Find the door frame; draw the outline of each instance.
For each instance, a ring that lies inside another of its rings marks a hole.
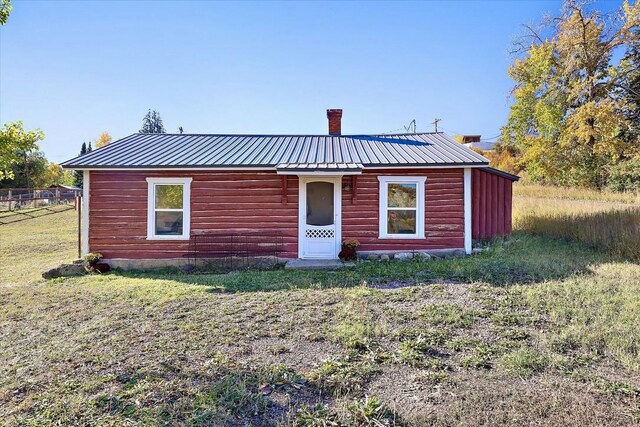
[[[306,184],[315,181],[330,182],[334,184],[334,214],[335,236],[335,243],[333,257],[325,259],[337,259],[341,249],[342,235],[342,176],[331,176],[319,175],[309,176],[299,175],[298,219],[298,257],[301,259],[324,259],[326,258],[307,257],[303,256],[303,240],[305,235],[306,217],[306,202],[307,198],[306,189]]]

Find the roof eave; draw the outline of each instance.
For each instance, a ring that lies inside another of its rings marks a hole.
[[[301,172],[308,171],[353,171],[361,168],[335,168],[331,169],[321,168],[309,168],[305,169],[293,168],[279,168],[275,165],[231,165],[227,166],[205,165],[93,165],[71,164],[60,164],[64,169],[79,170],[186,170],[270,170],[293,171]],[[444,163],[384,164],[364,164],[361,169],[399,169],[432,168],[488,168],[488,162],[445,163]]]
[[[482,169],[489,173],[490,173],[509,179],[513,181],[519,181],[520,177],[516,175],[491,167],[487,166]]]

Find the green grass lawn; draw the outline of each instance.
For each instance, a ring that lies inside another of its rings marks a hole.
[[[543,425],[618,426],[640,424],[640,265],[575,244],[517,233],[507,242],[495,242],[487,252],[463,259],[390,263],[366,262],[338,272],[261,271],[189,275],[170,270],[159,272],[123,272],[47,281],[37,278],[42,270],[75,256],[75,213],[70,212],[0,227],[0,424],[12,426],[89,425],[288,426],[359,425]]]

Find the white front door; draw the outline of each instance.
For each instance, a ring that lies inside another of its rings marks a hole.
[[[336,259],[340,250],[341,234],[341,177],[300,177],[299,196],[299,258]]]

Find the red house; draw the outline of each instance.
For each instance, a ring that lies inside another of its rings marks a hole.
[[[196,236],[211,232],[279,234],[282,242],[281,258],[336,259],[343,239],[358,239],[362,253],[455,250],[472,251],[472,239],[486,239],[511,233],[511,184],[518,177],[487,167],[488,160],[442,133],[382,135],[341,135],[341,110],[327,110],[329,135],[133,134],[92,152],[63,163],[64,168],[84,170],[83,252],[101,252],[109,262],[120,265],[145,265],[145,259],[167,264],[184,262]]]

